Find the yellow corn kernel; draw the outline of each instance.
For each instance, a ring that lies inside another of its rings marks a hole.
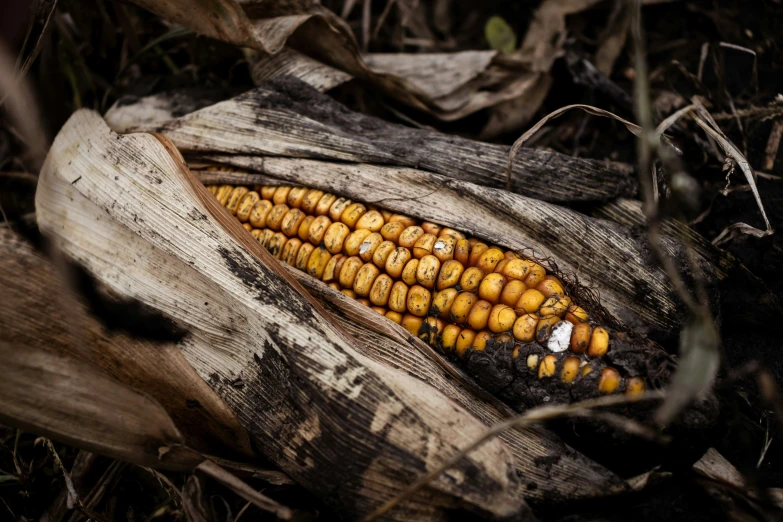
[[[304,242],[299,249],[296,256],[296,260],[294,265],[298,270],[306,272],[307,268],[308,260],[315,248],[311,243]]]
[[[272,198],[272,202],[276,205],[285,204],[287,201],[288,195],[290,191],[293,187],[289,186],[281,186],[276,189]]]
[[[563,287],[559,280],[546,276],[546,278],[537,285],[536,289],[540,291],[544,296],[548,297],[553,296],[557,296],[561,297],[565,295],[565,292]]]
[[[479,300],[474,304],[469,313],[467,319],[467,323],[469,327],[475,330],[482,330],[486,328],[489,320],[490,313],[492,309],[492,304],[483,300]]]
[[[492,247],[484,251],[478,259],[476,266],[482,270],[486,274],[492,273],[494,271],[497,264],[504,259],[504,254],[502,250],[498,248]]]
[[[459,282],[465,267],[457,261],[452,259],[444,262],[438,274],[438,277],[436,285],[437,289],[442,290],[456,286]]]
[[[247,187],[241,186],[236,186],[231,192],[227,201],[225,205],[226,209],[233,215],[236,215],[238,206],[240,202],[249,191]]]
[[[443,263],[453,259],[455,245],[456,247],[457,240],[450,236],[441,236],[434,242],[432,253]]]
[[[419,335],[420,338],[429,344],[434,345],[436,344],[446,324],[440,319],[433,317],[427,317],[423,324],[427,326]]]
[[[509,280],[504,287],[500,296],[500,302],[515,309],[518,301],[522,294],[527,290],[527,287],[522,280]]]
[[[556,371],[556,366],[557,360],[556,356],[550,354],[545,356],[542,361],[538,369],[538,377],[539,379],[551,377],[555,375]]]
[[[252,225],[251,225],[248,223],[243,223],[242,225],[247,231],[251,231],[253,230]]]
[[[352,288],[356,279],[358,273],[364,264],[362,260],[356,256],[352,256],[345,261],[338,277],[340,285],[346,288]]]
[[[298,252],[302,245],[302,241],[297,238],[290,238],[285,244],[282,251],[281,256],[281,260],[285,263],[293,267],[295,264]]]
[[[474,267],[477,265],[478,261],[485,251],[489,249],[489,246],[483,243],[477,242],[471,247],[468,262],[468,267]]]
[[[393,242],[389,241],[382,241],[378,246],[373,254],[372,261],[377,267],[381,269],[385,269],[385,266],[388,259],[397,247]]]
[[[376,266],[371,263],[365,263],[359,270],[356,276],[353,287],[354,291],[361,297],[368,296],[375,280],[380,275],[380,271]]]
[[[345,224],[352,229],[355,228],[358,221],[362,217],[367,213],[367,209],[362,203],[352,203],[345,208],[340,217],[340,220]]]
[[[284,233],[288,237],[293,237],[297,235],[299,228],[305,217],[304,213],[298,209],[290,209],[283,217],[280,226],[280,231]]]
[[[225,206],[234,188],[232,185],[221,185],[218,189],[215,195],[221,206]]]
[[[502,274],[502,272],[506,264],[510,261],[509,259],[504,257],[501,261],[496,264],[493,271],[494,272]]]
[[[306,216],[301,223],[298,230],[297,235],[303,242],[309,242],[309,229],[312,223],[315,218],[314,216]]]
[[[527,357],[526,362],[527,368],[532,371],[537,369],[539,364],[539,355],[537,354],[529,354]]]
[[[454,323],[463,324],[467,321],[468,316],[474,304],[478,301],[478,297],[474,293],[468,292],[462,292],[457,295],[452,304],[449,315],[449,319]]]
[[[592,365],[590,364],[587,364],[583,365],[580,372],[581,376],[585,376],[592,372]]]
[[[444,351],[448,353],[455,350],[458,338],[462,330],[459,326],[452,324],[447,324],[444,328],[441,334],[441,345]]]
[[[472,349],[478,351],[482,351],[485,349],[486,345],[492,338],[492,334],[487,331],[482,331],[477,333],[473,341]]]
[[[244,223],[249,220],[251,211],[255,205],[260,199],[260,195],[254,191],[250,191],[242,198],[237,207],[236,215],[239,220]]]
[[[397,281],[392,286],[388,301],[388,307],[393,311],[401,313],[407,311],[407,296],[409,288],[403,281]]]
[[[348,297],[354,299],[358,298],[357,297],[356,293],[351,289],[342,289],[341,292],[342,293]]]
[[[419,284],[430,290],[434,288],[440,268],[440,261],[433,255],[424,255],[419,261],[416,273],[416,279]]]
[[[363,305],[367,307],[370,307],[371,305],[370,301],[368,299],[360,297],[358,297],[357,296],[356,301]]]
[[[251,236],[257,241],[260,235],[263,231],[262,229],[252,229],[251,232]]]
[[[514,323],[513,332],[514,338],[520,341],[528,343],[531,342],[535,339],[536,328],[540,319],[536,314],[528,313],[519,316]]]
[[[327,230],[332,225],[332,220],[327,216],[317,216],[310,224],[308,232],[308,240],[315,245],[320,245],[324,237]]]
[[[294,187],[289,191],[286,202],[290,208],[295,209],[299,209],[301,206],[307,193],[309,192],[309,189],[305,187]]]
[[[612,393],[617,390],[620,384],[620,375],[618,371],[610,367],[606,367],[602,369],[598,384],[598,390],[602,393]]]
[[[459,292],[454,288],[447,288],[449,289],[442,290],[434,294],[430,310],[430,314],[444,318],[448,317],[452,306]]]
[[[565,316],[565,319],[575,325],[582,322],[586,322],[589,317],[586,311],[580,307],[574,304],[571,304],[568,309],[568,311]]]
[[[283,219],[289,211],[289,207],[284,204],[277,204],[272,208],[267,217],[266,226],[274,231],[280,231]]]
[[[586,323],[579,323],[574,326],[572,331],[570,344],[571,346],[571,350],[575,353],[583,353],[588,347],[590,342],[592,331],[592,327]]]
[[[394,281],[386,274],[380,274],[375,280],[370,291],[369,298],[372,303],[378,306],[383,306],[387,305]]]
[[[256,203],[250,213],[249,217],[249,221],[254,228],[262,229],[266,227],[266,223],[267,217],[273,206],[268,200],[261,200]]]
[[[335,282],[330,282],[332,283],[328,283],[328,286],[333,289],[339,292],[340,290],[341,292],[341,288],[339,284]]]
[[[460,262],[463,266],[467,266],[469,261],[470,249],[469,240],[462,238],[464,239],[458,239],[454,249],[454,260]]]
[[[401,324],[403,315],[399,313],[391,310],[390,310],[385,313],[386,318],[398,324]]]
[[[338,197],[333,203],[329,210],[329,216],[332,221],[340,221],[342,215],[347,208],[352,204],[351,200],[342,197]]]
[[[478,267],[470,267],[464,271],[460,279],[460,286],[462,290],[474,292],[478,290],[482,281],[484,274]]]
[[[512,329],[517,318],[517,316],[513,309],[505,305],[497,304],[491,309],[489,320],[487,325],[490,331],[497,333],[505,332]]]
[[[455,346],[457,355],[462,356],[468,348],[472,347],[476,336],[476,332],[466,328],[461,330],[457,339],[456,346]]]
[[[589,345],[586,353],[591,357],[602,357],[607,353],[609,345],[609,333],[604,327],[595,327],[593,330]]]
[[[536,341],[543,344],[548,340],[553,330],[555,325],[560,322],[560,318],[556,316],[552,316],[548,317],[543,317],[540,319],[536,329]]]
[[[323,191],[316,189],[311,189],[307,191],[303,199],[299,208],[306,214],[316,214],[316,207],[318,203],[323,196],[324,195]]]
[[[337,275],[339,274],[339,270],[337,270],[337,266],[346,258],[341,254],[336,254],[330,259],[325,268],[322,279],[324,282],[329,283],[337,280]]]
[[[500,300],[501,294],[508,280],[502,274],[496,273],[490,273],[483,278],[478,289],[478,294],[480,298],[496,305]]]
[[[405,314],[402,319],[401,325],[413,336],[418,336],[420,330],[423,324],[423,319],[414,315],[410,314]]]
[[[267,228],[262,230],[258,237],[258,242],[265,248],[267,248],[270,240],[275,233],[270,229]]]
[[[419,260],[417,259],[410,259],[405,265],[402,272],[401,277],[402,281],[409,285],[417,284],[416,273],[418,268]]]
[[[443,227],[439,225],[429,222],[422,222],[421,226],[425,233],[431,234],[437,237]]]
[[[327,229],[324,235],[323,240],[324,245],[331,254],[338,254],[343,248],[343,244],[350,231],[349,227],[343,223],[339,222],[333,222]]]
[[[531,288],[522,293],[519,299],[515,305],[516,309],[529,313],[537,312],[545,300],[545,296],[540,291]]]
[[[343,252],[349,256],[355,256],[359,254],[361,244],[371,233],[371,231],[366,229],[356,229],[347,236],[343,244]]]
[[[405,228],[416,225],[417,221],[409,216],[405,216],[400,214],[394,214],[389,218],[389,222],[397,222],[402,224]]]
[[[561,318],[566,312],[567,308],[571,301],[570,297],[564,296],[550,295],[542,304],[539,310],[539,315],[545,317],[555,315]]]
[[[209,191],[211,193],[214,195],[216,194],[219,187],[216,185],[210,185],[206,187]]]
[[[530,288],[535,288],[539,283],[543,281],[546,276],[546,271],[541,265],[534,263],[531,267],[528,275],[525,279],[525,284]]]
[[[409,226],[404,229],[399,238],[399,246],[407,248],[412,249],[417,240],[425,233],[422,228],[418,226]]]
[[[373,232],[379,232],[384,225],[385,221],[381,213],[376,210],[369,210],[357,220],[355,227],[358,229],[367,229]]]
[[[324,247],[319,247],[311,254],[307,264],[307,272],[309,275],[318,279],[322,279],[323,274],[328,263],[332,256]]]
[[[420,317],[426,316],[429,310],[431,299],[431,294],[429,290],[419,285],[414,285],[409,289],[407,299],[407,308],[410,313]]]
[[[570,356],[566,358],[563,362],[561,373],[561,381],[566,383],[570,383],[574,381],[578,375],[580,368],[581,360],[577,357]]]
[[[501,273],[510,279],[524,281],[529,274],[534,263],[530,261],[521,259],[512,259],[506,264],[505,264]]]
[[[406,227],[402,223],[396,222],[390,222],[383,225],[379,232],[385,240],[391,241],[397,244],[399,241],[400,236]]]
[[[401,247],[397,247],[387,258],[385,266],[386,273],[395,279],[400,278],[406,265],[411,259],[411,254],[408,248]]]
[[[626,380],[626,389],[625,393],[629,396],[636,397],[643,395],[646,389],[646,386],[643,380],[639,377],[632,377]]]
[[[365,262],[371,262],[375,251],[383,241],[382,236],[378,233],[370,233],[359,246],[359,257]]]
[[[318,216],[326,216],[328,215],[332,205],[337,201],[337,197],[332,194],[327,193],[322,195],[315,207],[315,214]]]
[[[261,188],[261,195],[264,200],[268,200],[271,202],[272,198],[273,200],[274,195],[278,188],[277,186],[265,186]]]
[[[380,306],[371,306],[371,309],[375,311],[381,315],[385,315],[386,311],[386,310],[384,307]]]
[[[427,255],[431,255],[435,243],[437,239],[433,234],[425,233],[420,236],[416,241],[412,249],[412,251],[414,258],[419,259]]]

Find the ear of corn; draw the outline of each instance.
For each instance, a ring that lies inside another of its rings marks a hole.
[[[231,185],[214,185],[207,188],[274,257],[318,279],[370,307],[446,353],[463,358],[468,351],[483,351],[489,344],[508,343],[516,358],[521,344],[536,343],[551,352],[543,357],[530,353],[525,360],[526,367],[540,379],[556,379],[568,385],[590,374],[593,360],[601,360],[612,347],[608,329],[591,323],[587,312],[570,299],[562,282],[537,263],[448,228],[378,209],[315,189],[288,186],[251,188]],[[603,365],[596,386],[600,393],[624,392],[638,396],[646,385],[640,377],[623,378],[617,369]]]

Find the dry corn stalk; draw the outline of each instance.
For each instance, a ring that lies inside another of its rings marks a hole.
[[[261,451],[294,479],[352,517],[368,512],[404,488],[412,479],[446,459],[483,431],[478,420],[436,391],[414,379],[369,360],[355,350],[348,334],[325,319],[321,309],[237,223],[220,211],[216,200],[189,174],[175,148],[166,140],[143,134],[121,136],[111,133],[98,115],[86,110],[74,114],[55,140],[43,170],[36,197],[37,219],[42,232],[119,295],[137,298],[180,323],[190,334],[180,345],[185,356],[234,411]],[[387,516],[392,519],[443,519],[456,506],[495,517],[512,516],[524,509],[519,480],[513,472],[512,458],[501,442],[493,442],[472,453],[466,460]],[[240,390],[229,385],[240,377],[246,385]]]

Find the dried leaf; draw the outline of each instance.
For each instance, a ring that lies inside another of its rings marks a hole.
[[[515,33],[509,24],[501,16],[492,16],[487,21],[485,25],[485,37],[491,48],[495,50],[508,53],[513,52],[516,48],[517,42],[517,38]]]

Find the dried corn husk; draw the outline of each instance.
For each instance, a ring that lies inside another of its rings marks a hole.
[[[287,474],[352,518],[368,512],[398,493],[416,477],[447,459],[483,431],[480,421],[428,385],[368,359],[356,350],[349,335],[326,319],[320,306],[302,290],[189,173],[170,141],[147,134],[118,135],[111,132],[100,117],[92,111],[75,112],[55,140],[43,170],[36,197],[37,219],[42,232],[117,294],[138,299],[184,326],[191,334],[179,344],[186,358],[232,409],[264,455],[282,468]],[[481,447],[406,503],[385,515],[390,519],[442,520],[456,507],[499,518],[517,515],[525,509],[511,456],[503,444],[495,440]],[[239,379],[246,384],[241,390],[226,384]]]

